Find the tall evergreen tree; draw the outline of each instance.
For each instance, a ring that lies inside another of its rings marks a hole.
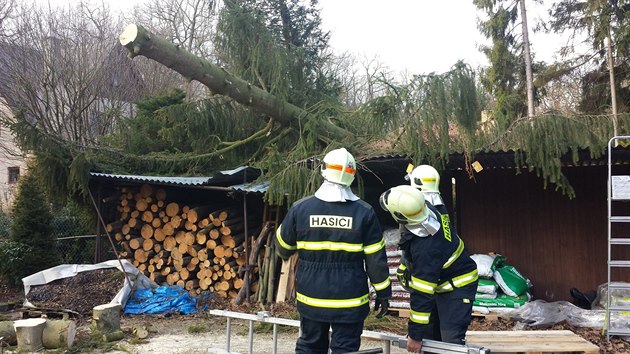
[[[23,254],[13,254],[14,263],[6,266],[13,268],[12,277],[14,282],[18,282],[23,277],[59,264],[60,257],[57,252],[51,226],[52,216],[47,199],[37,178],[30,172],[21,178],[18,191],[12,212],[13,220],[10,229],[10,240],[14,245],[13,251]]]
[[[563,0],[554,4],[550,11],[551,19],[549,29],[556,33],[570,32],[574,38],[584,36],[590,40],[590,45],[585,53],[580,53],[574,61],[580,63],[572,65],[571,69],[588,64],[592,69],[582,80],[582,96],[579,107],[582,112],[592,114],[598,114],[610,112],[612,105],[613,113],[627,112],[630,108],[630,88],[622,83],[630,81],[630,1],[624,0]],[[620,106],[617,108],[617,100]]]
[[[483,35],[491,40],[492,44],[481,48],[482,52],[486,55],[491,65],[485,70],[481,79],[485,88],[495,99],[493,110],[495,117],[502,128],[507,127],[514,119],[527,113],[527,108],[525,99],[526,89],[525,67],[522,52],[522,46],[517,40],[517,35],[514,31],[516,22],[518,18],[518,2],[508,2],[501,0],[473,0],[474,4],[486,14],[487,20],[479,22],[479,28]]]

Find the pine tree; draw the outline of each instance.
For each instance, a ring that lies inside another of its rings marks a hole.
[[[45,195],[36,177],[32,174],[28,174],[21,179],[13,210],[13,220],[10,228],[9,241],[6,248],[1,251],[0,260],[0,271],[9,282],[17,285],[23,277],[59,264],[60,257],[57,252],[55,242],[52,236],[52,215]]]

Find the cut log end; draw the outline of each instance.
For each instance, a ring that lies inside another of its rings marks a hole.
[[[129,24],[124,28],[122,33],[119,36],[119,40],[121,44],[121,45],[125,46],[133,42],[134,42],[137,37],[139,30],[138,31],[138,26],[134,24]]]

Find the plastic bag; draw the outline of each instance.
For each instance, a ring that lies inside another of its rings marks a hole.
[[[534,327],[549,327],[557,323],[564,321],[572,325],[579,327],[602,328],[605,316],[605,311],[601,310],[586,310],[578,307],[567,301],[548,302],[541,300],[535,300],[524,305],[519,312],[519,317],[529,322],[528,325]],[[616,315],[612,322],[616,323],[618,319]]]
[[[611,292],[611,305],[617,307],[627,307],[630,312],[630,290],[626,289],[613,289]],[[607,289],[608,291],[607,282],[598,286],[597,295],[592,304],[592,309],[605,309],[607,302]],[[630,286],[630,283],[624,282],[611,282],[611,285],[617,285]]]

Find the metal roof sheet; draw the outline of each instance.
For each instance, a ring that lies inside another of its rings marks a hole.
[[[246,166],[241,166],[234,169],[221,171],[212,177],[185,177],[163,176],[123,175],[125,174],[111,174],[91,172],[91,176],[110,180],[134,182],[135,183],[155,183],[185,186],[212,186],[221,185],[236,190],[251,193],[265,193],[269,185],[269,181],[255,181],[244,183],[232,184],[240,180],[242,175],[247,173],[248,179],[257,178],[260,174],[259,170]]]
[[[264,181],[260,182],[254,182],[229,186],[235,190],[239,190],[247,192],[260,193],[265,193],[267,190],[269,186],[270,182],[268,181]]]
[[[97,173],[91,172],[90,175],[96,177],[100,177],[114,180],[138,182],[146,182],[170,184],[194,186],[207,185],[209,181],[213,177],[181,177],[159,176],[128,175],[118,174],[113,174]]]

